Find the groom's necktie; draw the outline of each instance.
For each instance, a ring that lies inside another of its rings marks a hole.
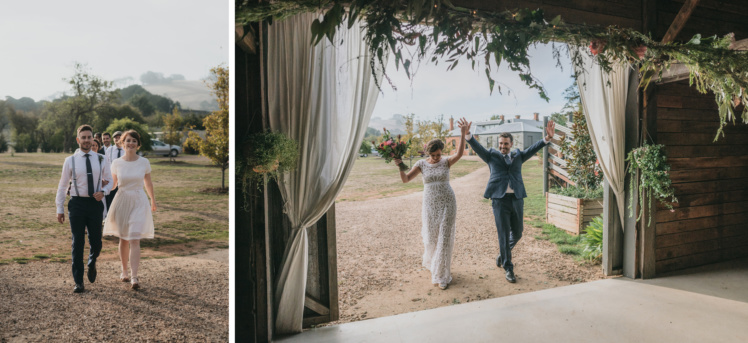
[[[94,191],[94,184],[92,168],[91,163],[89,158],[90,154],[83,154],[86,158],[86,168],[88,187],[88,193],[89,197],[93,197]]]
[[[504,155],[505,162],[509,165],[512,163],[510,162],[512,162],[510,157],[509,154],[505,154],[507,155]]]

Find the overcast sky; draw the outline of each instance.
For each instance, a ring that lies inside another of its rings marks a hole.
[[[84,0],[50,1],[3,1],[0,7],[0,99],[10,96],[15,98],[30,97],[37,101],[70,89],[63,79],[72,76],[74,62],[86,63],[91,73],[109,81],[132,78],[130,82],[139,83],[140,76],[149,71],[163,73],[165,77],[174,74],[181,74],[188,80],[200,80],[207,77],[211,68],[223,63],[228,67],[229,47],[229,2],[222,0],[141,0],[119,1]]]
[[[415,113],[417,118],[433,120],[441,114],[448,118],[453,115],[456,119],[464,116],[471,121],[487,120],[493,114],[504,114],[512,117],[517,114],[526,119],[532,119],[532,113],[539,112],[541,117],[561,110],[564,104],[563,91],[572,84],[572,70],[568,56],[562,53],[563,69],[557,68],[550,45],[538,45],[530,50],[532,72],[543,84],[551,101],[547,102],[539,97],[537,91],[530,89],[520,80],[517,72],[510,71],[504,63],[498,72],[494,69],[493,77],[502,88],[503,95],[494,90],[491,96],[483,65],[476,64],[476,71],[472,70],[470,62],[463,58],[454,70],[446,71],[448,64],[422,63],[411,84],[402,70],[395,72],[394,58],[390,58],[387,70],[398,91],[393,91],[389,85],[384,84],[372,116],[387,119],[396,113],[401,114]]]

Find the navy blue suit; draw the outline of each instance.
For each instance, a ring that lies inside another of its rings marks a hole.
[[[522,236],[523,228],[523,211],[524,199],[527,195],[521,174],[522,164],[533,156],[546,145],[545,140],[540,140],[523,151],[516,149],[509,152],[510,162],[507,162],[505,156],[500,152],[492,148],[486,149],[473,137],[467,142],[483,161],[487,163],[490,169],[490,177],[483,197],[492,199],[492,204],[498,236],[501,259],[500,264],[506,270],[513,270],[511,251]],[[506,193],[508,184],[515,193]]]

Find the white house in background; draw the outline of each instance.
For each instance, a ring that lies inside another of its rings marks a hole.
[[[499,133],[507,132],[512,134],[514,143],[512,149],[525,149],[539,140],[543,138],[544,129],[538,113],[534,113],[533,119],[521,119],[518,114],[514,118],[506,119],[501,115],[499,120],[493,120],[473,123],[473,134],[481,145],[487,148],[498,148]],[[460,130],[454,127],[454,120],[450,117],[450,131],[446,139],[446,143],[455,147],[459,144]],[[474,154],[468,146],[466,152],[471,155]],[[450,153],[455,154],[456,149]]]

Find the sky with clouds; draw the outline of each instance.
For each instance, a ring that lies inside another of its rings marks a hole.
[[[448,63],[440,63],[436,66],[432,63],[422,62],[411,82],[402,69],[396,71],[394,67],[394,58],[390,58],[387,69],[391,79],[397,90],[393,90],[388,84],[384,84],[372,116],[388,119],[394,114],[405,114],[414,113],[419,120],[433,120],[443,113],[446,119],[451,116],[458,118],[463,116],[472,121],[486,120],[494,114],[504,114],[512,117],[517,114],[526,119],[531,119],[535,111],[542,117],[561,110],[565,102],[562,92],[573,82],[570,76],[573,73],[569,59],[565,52],[561,54],[562,68],[556,66],[552,46],[549,44],[532,47],[530,51],[532,72],[545,87],[550,101],[542,100],[536,90],[530,89],[519,79],[518,73],[510,70],[504,63],[498,71],[492,63],[493,77],[501,87],[503,94],[499,94],[495,88],[491,95],[483,65],[476,64],[475,72],[471,67],[471,62],[464,58],[460,60],[456,68],[447,72]]]
[[[122,1],[73,0],[69,1],[4,1],[0,7],[0,50],[2,54],[0,66],[0,99],[10,96],[15,98],[30,97],[37,101],[70,89],[62,79],[72,77],[74,62],[86,63],[91,73],[109,81],[122,80],[123,84],[140,82],[140,76],[149,71],[163,73],[165,77],[175,74],[184,76],[186,80],[201,80],[209,76],[210,69],[223,63],[228,66],[230,34],[228,2],[219,0],[138,0]]]

